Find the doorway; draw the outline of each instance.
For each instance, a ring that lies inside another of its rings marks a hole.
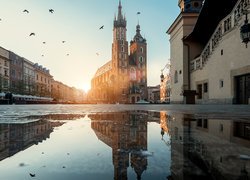
[[[250,74],[246,74],[248,75],[239,76],[235,78],[236,80],[236,103],[239,104],[249,104],[250,92]]]

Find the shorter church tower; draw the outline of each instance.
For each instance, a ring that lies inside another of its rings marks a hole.
[[[147,46],[146,39],[141,36],[140,30],[140,26],[139,23],[136,27],[136,34],[133,39],[130,43],[130,47],[129,68],[129,87],[130,93],[129,91],[130,99],[130,103],[134,103],[140,100],[144,100],[147,99]]]

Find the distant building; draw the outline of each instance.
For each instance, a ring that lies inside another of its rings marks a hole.
[[[23,65],[23,82],[24,90],[24,94],[29,95],[34,95],[35,93],[35,70],[34,63],[24,58]]]
[[[250,104],[250,52],[241,39],[240,29],[245,22],[245,15],[242,14],[246,10],[250,11],[250,4],[249,0],[221,0],[219,5],[217,1],[208,0],[179,0],[179,4],[181,11],[179,15],[170,27],[167,32],[170,36],[171,66],[171,103],[210,103],[230,104],[234,103],[241,104]]]
[[[162,73],[161,77],[160,90],[160,102],[163,103],[170,103],[170,99],[171,87],[171,79],[169,74],[166,74],[165,77]]]
[[[5,50],[4,48],[0,47],[0,92],[7,92],[9,91],[10,77],[9,79],[10,75],[10,64],[9,55],[9,51]]]
[[[23,81],[23,67],[24,59],[18,55],[10,51],[9,53],[10,59],[10,92],[17,94],[23,94],[24,90]]]
[[[35,71],[35,85],[36,83],[35,91],[36,95],[46,97],[51,97],[51,83],[53,78],[50,74],[50,71],[47,69],[36,63],[35,65],[34,63]]]
[[[160,101],[160,85],[156,85],[158,86],[149,86],[148,89],[148,101],[151,103],[159,103]]]
[[[90,96],[93,102],[100,103],[134,103],[142,99],[147,99],[147,46],[146,39],[141,36],[140,31],[140,27],[139,23],[136,27],[136,33],[128,48],[128,42],[126,36],[126,26],[127,22],[125,17],[122,13],[122,9],[121,2],[119,2],[118,13],[117,17],[114,18],[113,34],[112,55],[112,59],[104,65],[98,69],[96,73],[91,82],[91,87]],[[128,52],[130,47],[130,53]]]

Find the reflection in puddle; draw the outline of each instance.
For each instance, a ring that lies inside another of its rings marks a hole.
[[[206,119],[193,119],[185,118],[185,116],[180,117],[176,116],[173,120],[169,119],[168,124],[170,129],[171,139],[171,158],[172,162],[171,167],[171,177],[174,179],[248,179],[250,170],[250,121],[234,120]]]
[[[65,114],[49,115],[37,117],[28,117],[41,120],[33,122],[14,124],[0,124],[0,179],[8,179],[15,180],[31,178],[29,173],[35,174],[37,179],[58,179],[62,180],[71,179],[77,180],[84,179],[114,179],[118,180],[123,179],[217,179],[245,179],[249,178],[250,168],[250,124],[249,120],[196,119],[190,116],[179,114],[168,114],[164,112],[134,111],[125,111],[114,113],[102,113],[90,114],[83,118],[83,115]]]
[[[60,122],[53,122],[49,121],[39,120],[40,121],[28,122],[30,123],[8,124],[0,124],[0,161],[15,154],[28,148],[33,145],[40,143],[50,137],[50,133],[52,132],[54,127],[60,126],[64,123]],[[25,166],[25,164],[21,163],[20,166]]]

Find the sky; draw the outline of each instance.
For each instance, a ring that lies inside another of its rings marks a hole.
[[[55,80],[63,82],[65,84],[81,89],[89,89],[91,85],[91,81],[97,69],[107,62],[111,60],[113,31],[113,25],[114,15],[117,14],[118,8],[119,0],[7,0],[0,0],[0,46],[48,69]],[[169,36],[165,33],[180,12],[177,0],[121,0],[122,6],[122,11],[125,15],[127,20],[127,37],[128,43],[135,36],[137,22],[141,27],[141,33],[147,40],[147,48],[148,86],[159,85],[161,70],[170,58],[170,51]],[[50,13],[48,9],[53,9],[55,13]],[[36,36],[28,36],[33,32]],[[104,29],[98,29],[104,24]],[[22,12],[27,9],[29,13]],[[136,14],[140,11],[140,15]]]

